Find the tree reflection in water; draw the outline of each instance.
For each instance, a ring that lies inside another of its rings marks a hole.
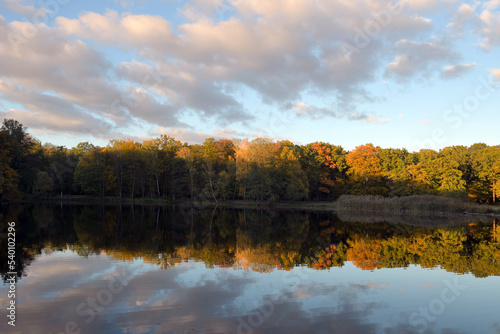
[[[180,208],[149,206],[114,205],[98,206],[76,205],[10,205],[2,207],[1,215],[3,244],[6,240],[7,221],[17,221],[17,265],[20,277],[31,262],[38,254],[69,249],[84,257],[104,253],[118,261],[130,261],[141,259],[165,269],[187,260],[202,261],[208,268],[221,267],[266,272],[277,270],[289,270],[295,266],[302,265],[319,270],[343,266],[347,260],[363,270],[403,267],[413,264],[428,268],[438,266],[453,273],[472,273],[477,277],[500,276],[500,256],[499,231],[496,220],[485,218],[474,221],[463,217],[380,217],[381,222],[373,222],[376,217],[351,217],[341,214],[342,220],[334,213],[249,210]],[[1,255],[2,277],[7,271],[6,251]]]

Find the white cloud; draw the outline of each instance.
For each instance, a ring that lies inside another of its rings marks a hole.
[[[88,12],[81,15],[76,19],[69,19],[61,16],[56,18],[56,25],[59,30],[69,35],[74,35],[82,38],[95,40],[110,46],[121,47],[125,46],[139,48],[146,54],[151,51],[158,52],[164,52],[167,48],[175,46],[175,40],[172,25],[162,17],[150,15],[136,15],[125,13],[120,15],[115,10],[109,10],[103,15],[92,12]]]
[[[396,50],[399,54],[394,58],[393,62],[389,63],[386,68],[386,76],[397,78],[399,80],[406,80],[412,77],[418,76],[423,77],[428,77],[433,74],[436,69],[441,63],[457,60],[461,56],[450,46],[448,42],[442,39],[435,38],[431,41],[421,42],[406,40],[402,40],[396,43]]]
[[[4,81],[0,81],[0,91],[3,98],[10,101],[21,103],[26,107],[27,111],[12,109],[3,112],[3,118],[13,118],[25,124],[37,124],[37,128],[48,129],[56,131],[61,131],[77,133],[87,133],[94,132],[95,135],[100,137],[105,133],[111,134],[113,126],[112,124],[105,122],[91,114],[82,112],[66,100],[60,97],[48,95],[25,89]]]
[[[481,21],[478,16],[475,12],[479,5],[479,2],[477,2],[472,4],[462,3],[459,7],[452,22],[447,25],[452,29],[452,31],[456,37],[462,37],[467,28],[471,25],[473,31],[477,30],[481,26]]]
[[[174,65],[167,62],[159,63],[157,68],[141,62],[134,61],[132,62],[123,62],[117,68],[116,72],[119,78],[134,82],[146,89],[150,90],[154,93],[167,98],[169,108],[173,111],[184,111],[193,110],[201,115],[209,117],[216,117],[221,122],[228,122],[243,121],[251,119],[252,117],[235,98],[225,92],[208,77],[211,73],[205,73],[205,68],[192,67],[180,62]],[[152,122],[157,115],[147,120]],[[145,92],[148,96],[152,97],[151,93]],[[167,124],[157,123],[161,125]]]
[[[365,122],[372,123],[384,124],[389,122],[389,120],[385,118],[379,118],[372,115],[373,116],[369,116],[365,119],[364,120]]]
[[[491,1],[486,1],[482,3],[483,8],[484,8],[487,10],[492,11],[497,10],[500,6],[500,0],[489,0]]]
[[[337,111],[337,112],[325,107],[318,107],[306,104],[303,102],[299,102],[293,105],[293,110],[297,116],[306,118],[315,119],[323,119],[329,117],[337,118],[340,119],[344,118],[349,120],[358,121],[362,121],[370,123],[387,123],[389,120],[382,118],[378,118],[372,115],[368,115],[364,113],[344,111],[345,112]]]
[[[478,44],[484,51],[490,51],[495,47],[500,46],[500,11],[498,11],[500,4],[500,0],[493,0],[495,1],[479,2],[475,2],[471,4],[463,3],[459,7],[452,22],[448,25],[457,36],[460,37],[467,31],[479,36],[481,39]]]
[[[297,116],[302,117],[304,117],[314,119],[322,118],[330,116],[334,117],[338,117],[338,115],[329,109],[328,108],[320,107],[316,107],[309,105],[306,104],[302,102],[299,102],[295,104],[293,109]]]
[[[440,7],[448,7],[454,4],[458,1],[456,0],[402,0],[401,2],[405,8],[416,11],[430,11],[438,9]]]
[[[51,12],[47,9],[43,8],[37,8],[32,4],[25,4],[26,0],[2,0],[2,1],[8,9],[26,17],[29,20],[33,18],[33,16],[42,16]]]
[[[481,33],[483,39],[479,45],[485,50],[490,51],[493,47],[500,46],[500,12],[495,12],[488,10],[483,10],[479,16],[482,22],[482,26]]]
[[[443,69],[440,75],[442,79],[453,79],[458,77],[466,73],[471,71],[475,68],[476,64],[477,63],[474,63],[470,64],[459,64],[455,65],[447,66]]]
[[[490,69],[490,73],[494,80],[500,81],[500,69]]]
[[[20,44],[17,51],[10,43],[9,36],[22,33],[29,23],[25,22],[7,23],[0,15],[0,30],[4,32],[0,37],[0,55],[2,86],[0,93],[3,99],[24,107],[23,113],[17,110],[7,112],[23,120],[28,127],[41,127],[47,129],[62,130],[66,122],[69,131],[79,131],[85,134],[90,132],[99,137],[106,137],[119,128],[126,131],[129,126],[134,124],[136,119],[143,119],[165,125],[178,126],[188,126],[178,120],[179,110],[171,108],[146,92],[137,87],[133,87],[111,79],[115,70],[113,64],[100,53],[80,40],[72,40],[48,27],[39,25],[36,38]]]
[[[126,14],[110,11],[105,14],[87,13],[75,19],[58,18],[57,23],[61,31],[82,38],[97,40],[104,44],[119,47],[125,45],[135,48],[141,58],[150,59],[156,63],[175,67],[182,66],[184,72],[196,78],[201,74],[206,82],[216,82],[215,87],[241,85],[256,91],[265,103],[289,103],[308,90],[319,93],[328,92],[335,95],[340,102],[353,101],[354,95],[370,97],[369,91],[362,89],[362,85],[373,80],[383,51],[382,39],[394,40],[402,35],[412,36],[431,27],[430,20],[414,14],[402,13],[391,15],[390,21],[360,54],[347,59],[341,43],[354,41],[356,29],[362,29],[382,11],[387,11],[387,4],[372,0],[365,0],[357,4],[342,1],[316,2],[301,0],[279,0],[263,3],[257,0],[235,1],[207,0],[194,0],[187,3],[180,11],[191,21],[178,26],[175,33],[169,22],[160,17]],[[214,13],[220,9],[235,14],[226,19],[213,20]]]

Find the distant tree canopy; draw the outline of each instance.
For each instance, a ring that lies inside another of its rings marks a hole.
[[[328,143],[316,142],[305,145],[296,145],[289,141],[274,141],[264,138],[258,138],[251,141],[207,138],[203,144],[186,144],[165,135],[140,143],[129,140],[113,140],[105,147],[97,147],[85,141],[70,149],[63,146],[43,145],[27,133],[27,129],[16,120],[4,120],[0,133],[0,198],[17,198],[27,194],[41,195],[70,194],[82,194],[102,197],[111,196],[122,198],[143,198],[232,200],[237,199],[268,201],[291,200],[333,200],[344,194],[363,194],[385,196],[402,196],[418,194],[431,194],[457,197],[481,203],[495,203],[500,193],[500,146],[479,145],[446,147],[438,151],[426,149],[415,152],[399,149],[375,147],[371,144],[361,145],[350,151]]]

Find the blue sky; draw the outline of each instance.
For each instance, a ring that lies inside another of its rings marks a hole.
[[[384,147],[404,147],[412,150],[478,143],[499,144],[500,98],[500,0],[468,2],[450,0],[403,0],[393,3],[372,0],[346,1],[279,0],[271,1],[246,0],[94,1],[56,0],[48,1],[0,0],[0,117],[20,120],[41,142],[72,147],[82,140],[105,146],[110,139],[132,139],[139,141],[166,134],[189,143],[202,142],[206,137],[287,139],[300,144],[323,140],[350,149],[369,142]]]

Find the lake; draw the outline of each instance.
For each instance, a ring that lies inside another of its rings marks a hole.
[[[203,208],[117,205],[10,205],[1,207],[1,271],[4,284],[0,287],[1,333],[312,333],[500,333],[500,234],[493,217],[412,217],[408,216],[378,217],[363,214],[267,210],[243,210]],[[9,302],[7,239],[7,222],[16,221],[16,327],[10,326],[5,315]]]

